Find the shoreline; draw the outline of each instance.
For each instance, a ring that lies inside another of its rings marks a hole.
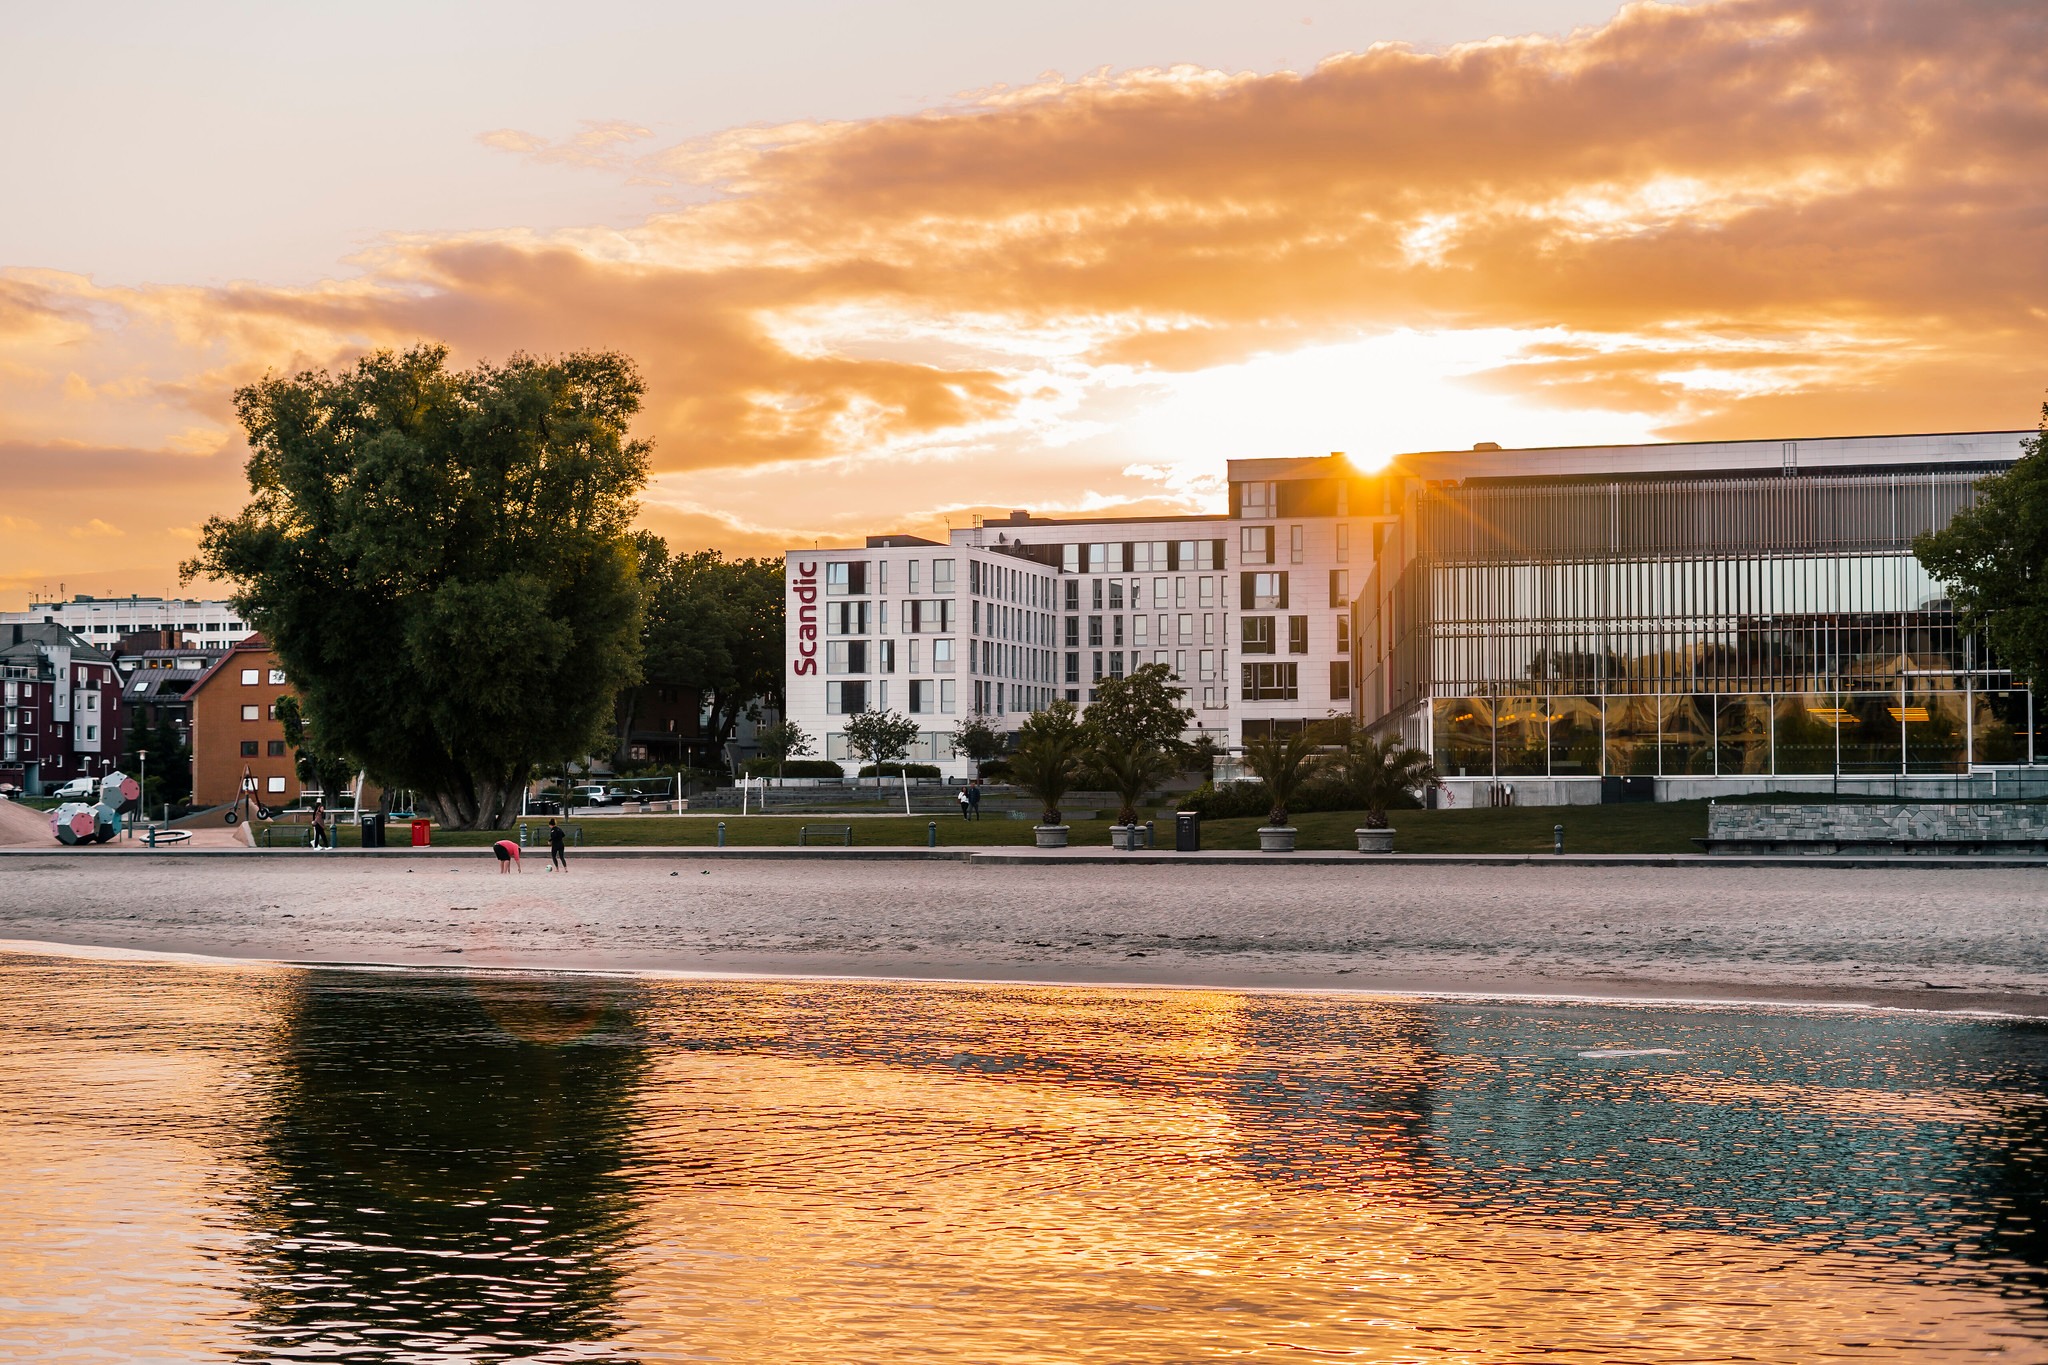
[[[719,969],[585,962],[313,959],[49,941],[0,939],[0,955],[159,965],[468,976],[502,974],[723,983],[930,985],[936,987],[1033,987],[1354,997],[1439,1003],[1669,1007],[1742,1011],[1765,1008],[1797,1011],[1895,1013],[2021,1021],[2048,1018],[2048,996],[1949,990],[1837,990],[1722,982],[1619,981],[1471,982],[1412,977],[1336,982],[1315,974],[1261,974],[1257,979],[1227,971],[1202,980],[1110,973],[970,971],[957,964],[920,969],[904,963],[896,970],[857,969],[850,963],[805,969],[765,964]]]
[[[566,875],[504,875],[481,849],[407,857],[410,851],[229,860],[178,854],[104,858],[44,855],[7,863],[0,939],[80,955],[119,950],[287,965],[670,974],[732,979],[911,981],[1362,993],[1422,997],[1847,1007],[2048,1017],[2048,910],[2032,867],[1980,863],[1964,878],[1927,859],[1874,871],[1804,857],[1762,864],[1719,858],[1653,865],[1624,857],[1387,860],[1108,854],[1003,860],[845,858],[845,849],[584,854]]]

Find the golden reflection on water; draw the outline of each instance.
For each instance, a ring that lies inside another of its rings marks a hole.
[[[0,958],[0,1170],[0,1360],[1172,1361],[1325,1358],[1395,1361],[1814,1359],[2042,1359],[2042,1091],[2048,1032],[2025,1024],[1698,1010],[1496,1007],[1190,991],[619,980],[190,968]]]

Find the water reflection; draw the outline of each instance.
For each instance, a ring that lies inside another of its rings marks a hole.
[[[622,1172],[634,1092],[644,1071],[629,986],[539,978],[409,980],[302,973],[292,994],[266,1111],[251,1136],[251,1179],[241,1217],[249,1356],[388,1361],[398,1352],[492,1358],[545,1356],[549,1347],[607,1342],[617,1333],[618,1249],[631,1237],[631,1202]]]
[[[1489,1006],[1193,991],[646,981],[192,969],[0,960],[0,1159],[25,1160],[55,1183],[0,1201],[0,1358],[139,1359],[164,1340],[173,1359],[977,1361],[1271,1359],[1300,1354],[1375,1360],[1504,1360],[1563,1351],[1584,1360],[2045,1358],[2042,1152],[2048,1144],[2048,1028],[1996,1021],[1763,1011]]]

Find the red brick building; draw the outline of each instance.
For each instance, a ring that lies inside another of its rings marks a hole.
[[[0,627],[0,783],[36,795],[78,777],[97,777],[122,765],[125,724],[121,682],[111,655],[62,626],[42,623],[11,623]]]

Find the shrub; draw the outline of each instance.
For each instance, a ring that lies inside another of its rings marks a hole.
[[[1011,766],[1007,758],[997,758],[980,762],[978,766],[980,775],[987,783],[1009,783],[1013,777]]]
[[[863,778],[878,777],[899,777],[905,774],[914,779],[939,779],[942,773],[937,766],[928,764],[890,762],[877,765],[873,764],[863,766],[857,775]]]

